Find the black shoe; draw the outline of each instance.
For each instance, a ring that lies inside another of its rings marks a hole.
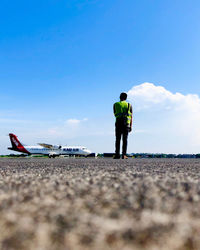
[[[120,155],[116,155],[112,158],[115,159],[120,159]]]

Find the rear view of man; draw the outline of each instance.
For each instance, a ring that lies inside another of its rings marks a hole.
[[[115,129],[116,138],[115,147],[115,155],[114,159],[120,159],[120,145],[121,137],[123,138],[122,155],[122,159],[127,159],[128,157],[126,156],[127,150],[127,145],[128,133],[131,132],[132,128],[132,107],[130,103],[126,102],[127,96],[127,94],[125,93],[121,93],[120,96],[120,102],[116,102],[113,107],[114,114],[116,118]]]

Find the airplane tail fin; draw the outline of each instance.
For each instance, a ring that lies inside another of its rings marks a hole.
[[[11,133],[9,135],[11,143],[13,148],[17,149],[18,148],[23,147],[23,146],[18,139],[17,136]]]
[[[20,142],[15,134],[10,133],[9,135],[12,147],[13,148],[9,148],[9,149],[25,153],[29,153],[24,147],[22,143]]]

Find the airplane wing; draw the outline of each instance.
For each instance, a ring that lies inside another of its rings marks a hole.
[[[37,144],[39,145],[46,148],[50,149],[54,148],[54,146],[50,144],[40,143]]]

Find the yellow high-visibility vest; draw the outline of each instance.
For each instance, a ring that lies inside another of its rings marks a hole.
[[[132,115],[131,109],[131,105],[128,102],[124,101],[119,101],[121,102],[117,102],[114,104],[115,112],[114,114],[116,118],[116,120],[120,118],[124,118],[126,121],[127,126],[130,127],[131,123]]]

